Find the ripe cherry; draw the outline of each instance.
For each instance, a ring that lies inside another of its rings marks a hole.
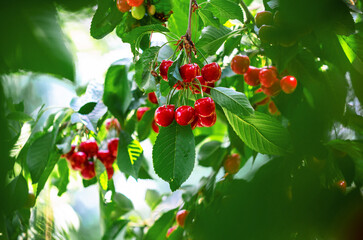
[[[71,149],[68,153],[64,154],[61,155],[62,158],[67,158],[65,159],[69,160],[75,151],[76,145],[72,144],[71,147]]]
[[[206,127],[211,127],[216,123],[216,119],[217,119],[216,113],[214,113],[214,114],[208,117],[200,117],[199,115],[199,122],[198,122],[201,126]]]
[[[261,85],[268,88],[272,86],[274,83],[278,81],[277,74],[276,70],[273,68],[264,68],[260,70],[259,77]]]
[[[235,153],[233,154],[228,156],[225,160],[223,165],[226,173],[233,174],[237,173],[239,170],[240,165],[241,161],[240,155]]]
[[[215,62],[208,64],[203,67],[201,71],[201,74],[206,82],[215,82],[219,80],[221,76],[221,69],[219,65]]]
[[[36,202],[36,198],[34,194],[32,193],[28,193],[28,195],[26,201],[23,206],[25,208],[32,208],[34,207]]]
[[[148,13],[151,17],[152,16],[155,14],[156,10],[156,9],[155,5],[150,5],[148,8]]]
[[[199,118],[196,114],[194,117],[194,121],[191,123],[191,127],[193,131],[197,126],[199,126],[198,122],[199,124]]]
[[[145,13],[145,9],[144,5],[141,5],[137,7],[132,7],[131,10],[132,17],[138,20],[140,20],[144,17]]]
[[[215,104],[212,98],[208,97],[204,97],[206,98],[203,98],[196,100],[194,107],[195,107],[196,114],[202,117],[208,117],[214,114],[215,112]]]
[[[270,97],[267,97],[265,98],[259,102],[256,103],[256,105],[263,105],[267,104],[270,100]],[[256,94],[262,92],[263,92],[261,88],[257,89],[255,92]]]
[[[166,106],[162,106],[157,108],[155,112],[154,118],[156,123],[160,126],[166,127],[170,125],[173,122],[174,118],[174,114],[175,106],[173,105],[170,105]]]
[[[137,7],[141,5],[142,3],[143,5],[144,0],[127,0],[128,5],[130,5],[132,7]]]
[[[116,129],[118,131],[122,130],[121,129],[121,127],[119,121],[115,118],[108,118],[110,119],[106,119],[105,124],[106,130],[108,131],[112,129]]]
[[[195,66],[197,74],[197,76],[200,76],[201,74],[201,70],[198,64],[194,63],[192,64]]]
[[[155,92],[152,92],[148,94],[148,99],[151,103],[156,104],[158,104],[158,100],[156,95]]]
[[[108,179],[109,181],[112,177],[114,173],[114,169],[111,165],[111,167],[107,168],[106,169],[108,177]]]
[[[99,150],[97,154],[97,158],[103,163],[106,168],[112,167],[113,164],[115,160],[115,157],[112,156],[109,150]]]
[[[248,85],[253,86],[258,86],[260,84],[259,75],[261,69],[251,66],[250,66],[247,71],[244,75],[244,80]]]
[[[87,160],[87,155],[83,152],[74,152],[69,160],[71,165],[72,169],[77,170],[81,170],[83,169],[83,165]]]
[[[276,82],[270,87],[269,88],[265,87],[262,84],[261,87],[262,91],[268,96],[276,96],[281,90],[280,84],[278,81]]]
[[[86,163],[84,165],[83,169],[81,170],[81,174],[84,179],[89,180],[95,177],[96,173],[95,174],[95,169],[94,162],[90,161],[86,161]]]
[[[273,23],[273,14],[269,11],[260,11],[262,12],[258,12],[255,17],[255,21],[256,25],[258,28],[262,26],[263,25],[272,25]]]
[[[202,90],[203,91],[207,90],[206,89],[206,87],[203,87],[203,85],[207,85],[206,84],[206,83],[203,77],[201,76],[197,76],[196,79],[200,82],[195,81],[194,80],[193,85],[190,86],[190,90],[195,94],[199,94],[201,93],[200,88],[200,86],[201,84],[202,85]],[[200,85],[199,85],[199,82],[200,83]]]
[[[118,10],[124,13],[127,12],[131,9],[131,7],[127,2],[126,0],[117,0],[116,4],[118,9],[120,9]]]
[[[211,88],[214,88],[215,87],[215,83],[213,82],[211,82],[207,83],[206,81],[206,86],[209,86],[207,87],[202,88],[203,92],[206,92],[204,93],[210,94]]]
[[[167,232],[166,237],[167,238],[176,230],[177,226],[172,226],[174,227],[170,227]]]
[[[169,67],[173,64],[173,61],[169,60],[163,60],[161,63],[159,68],[160,74],[163,79],[163,80],[168,81],[168,71]]]
[[[344,193],[346,192],[346,182],[343,180],[339,180],[341,181],[337,182],[337,186],[340,191]]]
[[[274,102],[272,101],[271,101],[268,106],[268,111],[271,112],[269,113],[273,115],[278,113],[278,110]]]
[[[175,90],[180,90],[184,88],[184,83],[180,81],[178,81],[173,87],[177,89]]]
[[[183,228],[185,225],[185,221],[189,213],[189,211],[185,210],[181,210],[177,212],[176,216],[176,220],[178,225]]]
[[[281,79],[280,84],[282,91],[283,91],[287,94],[290,94],[294,92],[296,88],[297,84],[297,81],[295,77],[291,76],[286,76]]]
[[[232,71],[236,73],[237,74],[244,74],[248,71],[250,63],[250,60],[248,56],[242,55],[237,55],[235,56],[234,56],[231,62],[231,67]]]
[[[81,142],[79,146],[79,151],[86,153],[89,159],[90,158],[96,155],[98,151],[98,146],[96,141],[94,140],[86,140],[88,141]]]
[[[194,119],[195,114],[195,110],[193,107],[189,106],[181,106],[175,110],[175,119],[178,124],[184,126],[192,123]]]
[[[186,64],[180,67],[180,74],[183,80],[183,82],[191,82],[196,78],[197,74],[197,70],[198,70],[194,64]]]
[[[159,128],[154,119],[152,123],[152,128],[155,133],[159,133]]]
[[[117,138],[112,138],[114,139],[110,139],[108,142],[108,149],[111,155],[116,158],[117,156],[118,147],[119,139]]]
[[[148,107],[140,107],[139,109],[138,107],[136,114],[138,121],[139,121],[141,120],[143,115],[144,115],[146,111],[150,110],[150,108]]]

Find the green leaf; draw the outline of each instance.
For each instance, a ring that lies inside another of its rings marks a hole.
[[[151,209],[152,210],[154,210],[162,200],[162,199],[158,191],[151,189],[147,189],[145,196],[145,201]]]
[[[238,47],[240,44],[242,39],[242,35],[237,35],[239,36],[234,36],[227,39],[224,45],[224,49],[223,54],[228,56],[231,55],[234,49],[238,48]]]
[[[102,189],[102,190],[106,191],[108,188],[108,175],[105,167],[101,161],[97,159],[95,162],[95,169],[96,175],[98,182]]]
[[[116,238],[122,229],[128,224],[129,220],[126,220],[122,219],[120,220],[119,220],[112,222],[112,225],[108,227],[107,228],[105,231],[104,236],[103,234],[102,240],[111,240],[116,239]]]
[[[93,178],[89,180],[82,179],[83,186],[86,188],[87,187],[88,187],[97,183],[97,178]]]
[[[235,176],[235,179],[243,179],[247,181],[251,181],[260,168],[272,160],[271,159],[269,156],[260,154],[257,154],[256,158],[251,157],[239,171]]]
[[[125,115],[128,108],[132,100],[132,96],[130,84],[127,75],[128,68],[124,65],[118,65],[116,63],[110,67],[107,72],[105,82],[104,92],[103,97],[103,101],[108,108],[111,113],[118,118],[123,119],[126,117]]]
[[[206,9],[200,9],[199,8],[198,13],[201,18],[203,22],[205,27],[210,25],[214,27],[218,28],[220,24],[219,20],[214,16],[212,12]]]
[[[242,140],[247,146],[254,150],[263,154],[280,155],[284,155],[291,151],[291,147],[289,139],[289,135],[286,129],[281,126],[280,122],[268,115],[257,112],[253,115],[243,117],[236,115],[224,108],[222,108],[230,124],[236,133]]]
[[[112,202],[115,203],[115,209],[119,215],[120,216],[124,215],[125,214],[134,209],[134,207],[130,199],[129,199],[124,195],[120,193],[116,192],[112,197]]]
[[[5,197],[6,195],[5,201],[7,202],[6,206],[10,207],[8,208],[4,208],[5,211],[6,209],[6,212],[10,212],[16,209],[22,208],[25,203],[26,203],[28,196],[28,186],[26,181],[23,175],[19,175],[10,182],[6,187],[5,192],[6,192]]]
[[[8,120],[13,120],[17,121],[22,122],[32,121],[33,119],[32,117],[27,114],[23,112],[16,111],[14,112],[9,113],[6,117]]]
[[[236,91],[232,89],[221,87],[211,88],[211,95],[214,101],[222,107],[235,114],[239,116],[248,116],[254,113],[254,110],[246,96],[242,93]]]
[[[222,147],[222,143],[218,141],[209,141],[211,142],[207,142],[201,146],[198,153],[198,157],[199,165],[206,167],[213,167],[214,170],[218,170],[218,169],[221,165],[224,158],[227,153],[226,149]]]
[[[56,186],[58,189],[58,196],[60,196],[67,191],[67,187],[69,182],[69,168],[66,160],[64,159],[60,159],[57,164],[58,166],[58,173],[59,175],[57,179],[55,179],[54,186]]]
[[[154,169],[157,175],[169,183],[171,190],[174,191],[180,187],[183,182],[187,180],[193,169],[195,158],[195,146],[193,133],[190,126],[181,126],[174,121],[169,127],[161,127],[153,149],[153,161]]]
[[[112,0],[99,0],[98,3],[98,7],[94,16],[93,17],[90,30],[91,36],[97,39],[101,39],[102,38],[108,34],[113,31],[117,24],[122,20],[123,14],[118,10],[116,6],[116,2]]]
[[[33,184],[38,182],[41,176],[47,165],[50,154],[53,148],[53,143],[54,135],[51,131],[51,133],[47,133],[43,135],[37,139],[30,145],[27,156],[27,159],[26,159],[29,170],[32,180]]]
[[[97,128],[98,122],[107,112],[107,107],[101,101],[99,102],[98,102],[92,112],[86,115],[75,113],[71,115],[71,122],[74,123],[78,122],[82,123],[90,130],[96,133],[97,133]]]
[[[97,102],[91,102],[87,103],[83,106],[82,106],[78,112],[81,114],[88,114],[92,112],[97,104]]]
[[[180,227],[177,227],[171,234],[168,239],[169,240],[181,240],[183,239],[184,229]]]
[[[143,150],[140,144],[137,140],[133,140],[130,134],[122,130],[121,132],[120,130],[119,141],[117,160],[117,163],[120,170],[124,173],[133,176],[136,180],[138,177],[138,173],[142,163],[142,154]]]
[[[348,37],[342,36],[338,36],[339,41],[347,57],[354,68],[361,74],[363,74],[363,33],[358,33],[360,34],[355,34]]]
[[[168,71],[168,82],[170,87],[172,87],[179,81],[183,81],[183,79],[181,77],[179,70],[183,62],[184,55],[183,52],[182,52],[169,68]]]
[[[146,234],[144,240],[165,240],[168,229],[169,229],[175,220],[176,208],[165,213],[157,220],[155,222]]]
[[[152,70],[154,66],[153,67],[154,60],[158,59],[157,58],[156,54],[157,55],[160,49],[160,47],[152,47],[145,50],[140,57],[140,59],[136,62],[135,69],[135,80],[139,88],[144,91],[148,92],[152,92],[156,90],[156,84],[154,76],[152,76],[151,71]]]
[[[73,98],[70,104],[70,106],[73,110],[82,114],[87,114],[91,112],[95,106],[102,98],[103,93],[104,89],[103,84],[99,83],[95,81],[91,81],[88,85],[86,91],[82,96]]]
[[[143,140],[147,139],[150,134],[151,128],[152,123],[154,119],[154,114],[156,109],[151,109],[146,112],[145,113],[142,118],[138,123],[137,128],[137,132],[139,141],[143,141]]]
[[[223,23],[230,19],[236,19],[242,22],[243,22],[243,13],[241,7],[237,4],[231,1],[227,0],[212,0],[208,3],[210,4],[216,9],[215,13],[216,13],[218,18],[222,20],[222,24]]]
[[[219,28],[213,27],[214,26],[209,26],[203,29],[202,35],[198,42],[197,41],[196,47],[202,50],[207,54],[210,55],[214,55],[224,42],[229,36],[231,32],[232,31],[228,28],[220,24]]]

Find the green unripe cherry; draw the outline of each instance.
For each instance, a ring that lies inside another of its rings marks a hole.
[[[144,17],[145,13],[145,9],[144,5],[141,5],[137,7],[132,7],[131,9],[131,13],[134,18],[138,20],[140,20]]]

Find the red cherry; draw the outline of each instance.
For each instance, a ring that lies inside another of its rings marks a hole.
[[[160,74],[163,79],[163,80],[168,81],[168,77],[167,76],[169,67],[173,64],[173,61],[169,60],[163,60],[161,63],[159,68]]]
[[[143,4],[144,0],[127,0],[128,5],[132,7],[137,7]]]
[[[201,73],[203,77],[206,82],[215,82],[219,80],[221,76],[221,69],[219,65],[215,62],[208,64],[203,67],[201,71]]]
[[[193,107],[189,106],[180,106],[175,112],[175,119],[178,124],[184,126],[192,123],[194,119],[195,114],[195,110]]]
[[[274,102],[272,101],[271,101],[268,106],[268,111],[271,112],[269,113],[273,115],[278,113],[278,110]]]
[[[71,147],[71,149],[68,153],[64,154],[61,155],[62,158],[66,158],[67,160],[71,160],[70,159],[72,156],[75,150],[76,146],[77,145],[72,144]]]
[[[236,73],[237,74],[245,74],[248,70],[250,64],[250,60],[248,56],[242,55],[237,55],[235,56],[234,56],[231,62],[231,67],[232,71]]]
[[[158,104],[158,100],[156,95],[155,92],[152,92],[148,94],[148,99],[151,103],[156,104]]]
[[[116,4],[118,9],[120,9],[118,10],[124,13],[129,11],[130,9],[131,11],[131,6],[128,4],[126,0],[117,0]]]
[[[96,155],[98,151],[98,146],[96,141],[94,140],[86,140],[88,141],[81,142],[79,146],[79,151],[83,152],[87,154],[88,158],[90,158]]]
[[[181,210],[177,212],[176,216],[176,220],[178,225],[183,228],[185,224],[185,221],[189,213],[189,211],[185,210]]]
[[[224,164],[223,165],[226,173],[233,174],[237,173],[239,170],[240,165],[241,161],[240,155],[235,153],[236,154],[229,155],[224,162]]]
[[[174,114],[175,106],[173,105],[169,105],[167,106],[163,106],[159,107],[156,109],[154,118],[156,123],[160,126],[166,127],[170,125],[173,122],[174,118]]]
[[[114,169],[111,165],[111,167],[107,168],[106,169],[108,177],[108,179],[109,181],[112,177],[114,173]]]
[[[251,66],[250,66],[247,71],[244,75],[244,80],[248,85],[253,86],[258,86],[260,83],[259,74],[261,69]]]
[[[338,189],[340,189],[344,194],[346,190],[346,182],[343,180],[342,180],[338,182],[337,181],[337,185]]]
[[[197,76],[200,76],[201,75],[201,71],[199,65],[195,63],[192,64],[195,66],[197,74]]]
[[[194,117],[194,121],[191,123],[191,127],[193,131],[198,125],[199,127],[199,118],[196,114]]]
[[[262,84],[261,87],[262,91],[268,96],[275,96],[281,91],[280,84],[278,81],[276,82],[270,87],[269,88],[265,87]]]
[[[261,11],[256,14],[255,19],[256,26],[259,28],[263,25],[273,25],[273,16],[271,12],[269,11]]]
[[[272,86],[274,83],[278,81],[277,74],[277,72],[272,68],[264,68],[260,70],[259,76],[260,82],[262,86],[267,87],[267,88]]]
[[[140,107],[139,109],[138,107],[136,114],[138,121],[140,121],[142,117],[145,113],[147,111],[151,109],[148,107]]]
[[[110,139],[108,142],[108,149],[111,155],[112,156],[116,158],[117,156],[118,147],[119,139],[117,138],[112,138],[114,139]]]
[[[122,130],[121,129],[121,128],[120,124],[116,118],[108,118],[110,119],[106,119],[105,124],[106,130],[109,131],[111,129],[116,129],[118,131]]]
[[[155,133],[159,133],[159,128],[154,119],[152,123],[152,128]]]
[[[170,227],[167,232],[166,237],[167,239],[172,233],[173,232],[176,230],[177,226],[172,226],[174,227]]]
[[[280,84],[282,91],[283,91],[287,94],[290,94],[294,92],[296,88],[297,84],[297,81],[295,77],[291,76],[286,76],[281,79]]]
[[[83,165],[87,160],[87,155],[83,152],[74,152],[70,158],[69,160],[71,165],[72,169],[77,170],[82,170],[83,166]]]
[[[115,157],[112,156],[109,150],[99,150],[97,154],[97,158],[103,163],[106,168],[112,167],[113,164],[115,160]]]
[[[215,104],[212,98],[208,97],[207,97],[200,99],[196,100],[194,107],[195,108],[196,114],[202,117],[207,117],[213,115],[215,112]]]
[[[200,86],[201,84],[202,85],[202,90],[203,91],[207,90],[206,89],[206,87],[203,87],[203,85],[207,85],[206,84],[204,78],[202,76],[198,76],[195,78],[197,78],[199,82],[195,81],[194,80],[193,85],[190,86],[190,90],[194,93],[192,94],[199,94],[201,93],[200,88]],[[200,84],[199,86],[199,83],[200,83]]]
[[[177,89],[175,90],[180,90],[184,88],[184,83],[180,81],[178,81],[173,87]]]
[[[96,173],[95,174],[95,169],[94,162],[90,161],[86,161],[86,163],[84,165],[83,169],[81,170],[81,174],[84,179],[89,180],[95,177]]]
[[[183,82],[191,82],[196,78],[197,74],[197,69],[194,64],[186,64],[180,67],[180,74],[183,80]]]
[[[217,117],[215,112],[212,116],[206,117],[200,117],[199,115],[199,124],[204,127],[211,127],[215,124]]]
[[[270,97],[267,97],[265,98],[259,102],[256,103],[256,105],[263,105],[267,104],[270,100]],[[255,92],[256,94],[262,92],[263,92],[261,88],[257,89]]]
[[[214,88],[215,87],[215,83],[214,82],[212,83],[209,82],[208,84],[206,81],[206,86],[209,86],[207,87],[202,88],[203,92],[208,93],[206,94],[210,94],[211,88]]]

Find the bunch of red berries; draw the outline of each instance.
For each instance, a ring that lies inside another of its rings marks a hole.
[[[144,0],[117,0],[116,3],[117,8],[123,13],[129,12],[131,9],[131,14],[134,19],[141,20],[145,15],[146,11],[145,7],[147,7],[147,11],[148,15],[152,16],[155,14],[156,10],[155,5],[152,5],[148,2],[150,1],[144,2]]]
[[[138,122],[139,121],[140,121],[145,113],[146,112],[150,110],[150,108],[148,107],[140,107],[139,109],[138,107],[136,114]],[[154,132],[159,133],[159,128],[154,119],[151,125]]]
[[[79,171],[84,179],[89,180],[95,177],[95,159],[98,158],[104,165],[106,169],[108,175],[108,179],[111,179],[114,173],[113,164],[117,156],[118,142],[118,138],[113,138],[108,141],[107,150],[100,150],[98,145],[95,140],[89,140],[81,142],[78,147],[72,144],[71,151],[66,154],[62,155],[62,157],[67,159],[70,165],[73,170]]]

